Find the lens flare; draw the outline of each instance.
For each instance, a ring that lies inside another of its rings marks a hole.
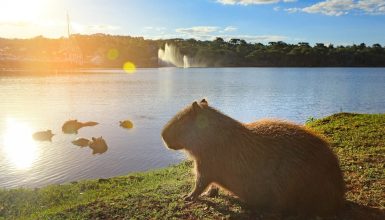
[[[131,74],[135,72],[136,71],[136,67],[134,63],[128,61],[124,63],[123,68],[125,72]]]
[[[7,125],[6,130],[3,137],[3,141],[6,158],[18,169],[27,169],[31,167],[33,163],[37,158],[38,154],[38,150],[36,144],[32,138],[32,132],[28,125],[24,123],[8,117],[7,121]]]
[[[117,49],[113,48],[111,49],[109,49],[107,53],[107,58],[110,60],[116,60],[119,56],[119,51]]]

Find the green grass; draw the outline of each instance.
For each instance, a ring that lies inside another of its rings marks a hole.
[[[131,218],[140,219],[182,219],[280,219],[281,216],[273,214],[262,214],[251,211],[243,203],[221,191],[220,195],[216,198],[202,197],[198,202],[185,202],[182,197],[190,191],[193,185],[192,162],[184,162],[180,164],[163,169],[106,179],[80,181],[61,185],[54,185],[36,189],[22,189],[0,190],[0,219],[127,219]],[[307,125],[324,134],[330,141],[334,150],[339,157],[347,186],[347,199],[351,202],[340,219],[385,219],[385,164],[385,114],[378,114],[374,115],[341,113],[318,120],[308,120]]]
[[[385,114],[362,114],[340,113],[325,118],[307,123],[307,125],[313,128],[326,136],[332,145],[334,150],[338,156],[344,175],[347,186],[347,199],[365,205],[385,209]]]

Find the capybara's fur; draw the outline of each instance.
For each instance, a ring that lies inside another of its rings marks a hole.
[[[178,150],[185,149],[195,162],[196,176],[195,189],[186,199],[194,200],[200,195],[212,184],[218,185],[232,193],[252,207],[260,211],[274,212],[310,216],[330,216],[338,212],[344,203],[344,183],[338,160],[331,150],[327,141],[317,134],[305,127],[277,120],[264,120],[246,124],[241,123],[229,117],[209,106],[205,99],[199,103],[195,102],[177,114],[163,129],[162,136],[166,145],[171,149]]]

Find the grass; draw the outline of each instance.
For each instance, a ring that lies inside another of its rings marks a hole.
[[[108,179],[88,180],[59,185],[53,185],[37,189],[22,189],[0,190],[0,219],[146,219],[279,219],[284,218],[277,214],[261,214],[248,209],[245,204],[221,191],[220,195],[215,198],[202,197],[198,202],[185,202],[182,197],[190,191],[193,185],[192,163],[187,161],[177,165],[162,169],[116,177]],[[385,219],[385,114],[377,114],[373,115],[363,114],[340,113],[318,120],[308,120],[307,125],[324,134],[332,144],[333,149],[339,157],[348,190],[346,197],[349,202],[344,211],[337,219]],[[288,219],[297,219],[290,216]]]

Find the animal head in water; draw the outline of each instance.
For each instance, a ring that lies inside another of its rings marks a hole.
[[[85,138],[78,138],[74,140],[73,139],[72,144],[82,147],[84,147],[89,146],[90,142],[91,141]]]
[[[96,137],[92,137],[92,139],[89,143],[89,147],[93,150],[93,154],[101,154],[107,151],[108,147],[105,140],[101,137],[95,138]]]
[[[208,103],[206,99],[202,99],[199,103],[195,101],[184,109],[175,115],[164,127],[161,135],[167,147],[174,150],[187,149],[192,146],[192,143],[198,138],[200,133],[205,131],[208,126],[208,118],[204,109],[208,108]]]
[[[119,121],[121,127],[129,129],[133,128],[133,123],[132,122],[128,120],[123,120],[125,121]]]
[[[70,134],[77,134],[78,130],[80,129],[82,124],[76,120],[69,120],[67,121],[63,124],[62,129],[63,133]]]
[[[33,134],[33,139],[39,141],[52,141],[52,138],[54,135],[51,130],[47,130],[45,131],[37,132]]]

